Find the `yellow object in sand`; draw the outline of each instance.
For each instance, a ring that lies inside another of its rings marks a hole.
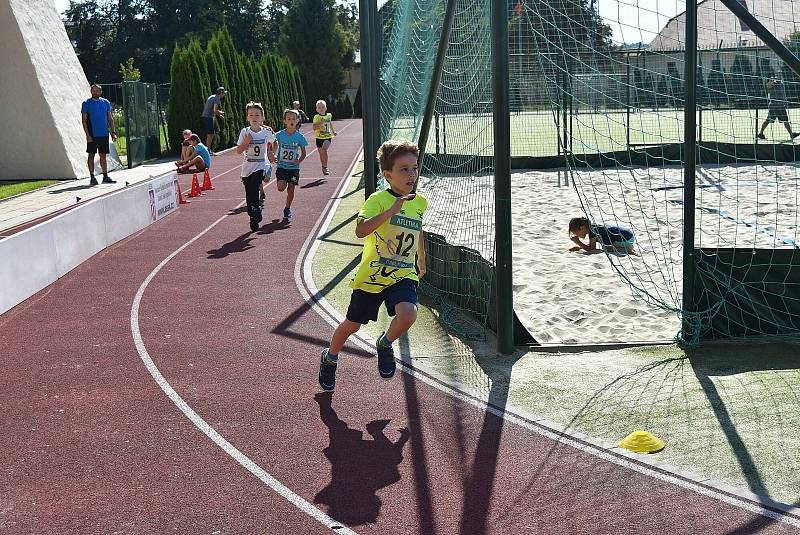
[[[655,453],[663,450],[665,446],[665,442],[657,437],[646,431],[635,431],[618,443],[618,446],[638,453]]]

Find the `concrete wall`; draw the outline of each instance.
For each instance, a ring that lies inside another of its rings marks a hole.
[[[152,224],[149,190],[150,180],[83,204],[63,214],[0,241],[0,315],[55,281],[95,254],[122,239]]]
[[[0,105],[3,126],[0,130],[0,180],[42,178],[63,179],[89,176],[86,168],[85,135],[82,128],[80,110],[82,101],[90,96],[89,85],[52,0],[2,0],[0,4],[0,71]]]

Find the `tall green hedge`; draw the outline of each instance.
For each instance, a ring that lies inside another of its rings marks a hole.
[[[221,106],[225,114],[224,129],[215,137],[213,149],[220,150],[234,145],[239,131],[246,123],[245,105],[250,101],[261,102],[265,109],[267,123],[277,130],[282,127],[282,112],[295,100],[305,101],[298,68],[286,57],[270,54],[260,57],[247,56],[236,50],[227,27],[223,28],[210,39],[205,47],[197,40],[193,40],[182,46],[176,46],[173,55],[170,73],[171,81],[167,120],[171,147],[180,147],[183,129],[189,128],[196,132],[203,132],[200,116],[206,100],[218,86],[226,87],[227,94]]]

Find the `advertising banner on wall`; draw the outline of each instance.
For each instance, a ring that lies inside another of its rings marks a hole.
[[[178,185],[177,174],[173,172],[148,182],[151,217],[153,222],[157,221],[176,210],[178,206]]]

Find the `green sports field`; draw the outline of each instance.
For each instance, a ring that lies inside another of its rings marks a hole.
[[[619,151],[625,151],[629,142],[633,146],[679,143],[683,141],[684,122],[682,109],[643,110],[629,112],[618,110],[567,115],[567,120],[571,125],[571,151],[576,154]],[[433,123],[427,147],[428,153],[467,154],[491,157],[493,142],[492,120],[491,115],[443,114]],[[727,109],[723,110],[705,110],[697,113],[698,127],[698,141],[742,144],[754,143],[756,130],[767,116],[767,109]],[[559,129],[553,112],[524,112],[511,115],[512,156],[544,157],[557,155]],[[789,136],[783,125],[776,122],[766,129],[766,139],[759,143],[789,143]],[[407,118],[399,118],[394,122],[396,135],[412,135],[413,123]],[[789,113],[790,121],[800,129],[800,110],[791,109]]]

